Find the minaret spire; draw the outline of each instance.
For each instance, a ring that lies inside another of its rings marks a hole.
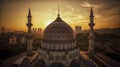
[[[31,16],[31,12],[29,7],[29,11],[28,16]]]
[[[91,5],[90,17],[94,17],[92,6]]]

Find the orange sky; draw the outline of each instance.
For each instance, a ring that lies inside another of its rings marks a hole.
[[[25,30],[27,29],[26,25],[27,21],[27,17],[29,6],[31,9],[32,19],[33,27],[35,28],[39,28],[39,27],[43,29],[49,24],[53,21],[54,21],[57,16],[57,4],[58,4],[56,0],[20,0],[22,1],[14,0],[2,0],[0,3],[0,27],[4,26],[8,29],[13,31],[18,30]],[[104,3],[104,0],[100,0],[103,2],[98,2],[94,0],[93,3],[90,2],[92,1],[82,0],[62,0],[62,2],[60,4],[60,13],[63,20],[67,23],[74,29],[74,26],[78,25],[82,26],[83,29],[89,29],[88,25],[89,21],[89,16],[90,10],[89,6],[92,4],[93,7],[95,16],[95,27],[96,29],[101,28],[107,28],[120,27],[120,21],[119,19],[120,15],[119,11],[119,7],[116,7],[117,3],[115,1],[115,5],[111,2],[106,4],[105,2],[108,0],[106,0]],[[109,5],[114,5],[114,7],[112,6]],[[111,6],[111,10],[110,8]]]

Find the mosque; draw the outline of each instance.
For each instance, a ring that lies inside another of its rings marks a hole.
[[[94,17],[92,7],[91,9],[90,14],[89,18],[90,16],[90,21],[89,25],[90,27],[89,38],[88,36],[89,40],[89,48],[88,50],[89,54],[87,55],[91,56],[86,60],[87,59],[83,57],[80,53],[80,48],[76,43],[75,37],[73,31],[73,29],[63,20],[62,19],[60,15],[59,10],[58,11],[58,15],[56,19],[50,24],[46,27],[43,34],[43,38],[42,42],[38,48],[38,50],[37,51],[33,51],[32,47],[33,41],[33,37],[31,29],[32,25],[33,25],[31,20],[32,20],[31,12],[29,8],[29,10],[28,17],[27,15],[28,21],[28,23],[26,24],[28,28],[27,41],[27,54],[23,57],[19,59],[13,63],[13,67],[94,67],[94,64],[91,58],[94,53],[94,24],[95,26],[94,21]]]

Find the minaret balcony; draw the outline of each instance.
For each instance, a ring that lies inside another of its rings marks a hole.
[[[30,23],[27,23],[27,26],[32,26],[34,24]]]
[[[89,23],[89,26],[94,26],[96,24],[94,23]]]

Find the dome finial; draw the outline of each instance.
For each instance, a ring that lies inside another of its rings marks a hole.
[[[59,3],[60,5],[60,0],[58,0],[58,16],[60,16],[60,8]]]

